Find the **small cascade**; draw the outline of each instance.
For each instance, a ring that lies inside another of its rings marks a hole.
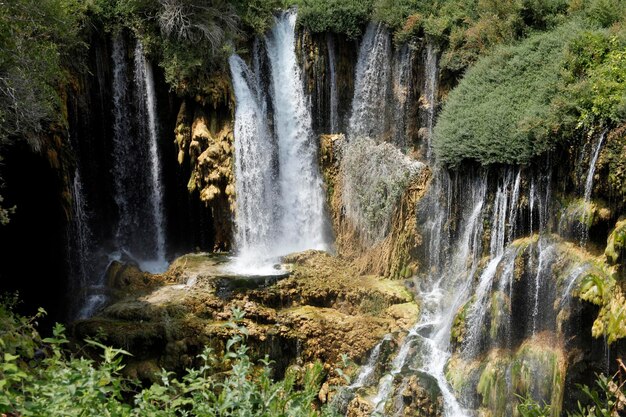
[[[509,197],[509,191],[511,180],[511,174],[509,171],[502,182],[498,187],[493,206],[492,212],[490,250],[490,255],[492,258],[500,256],[503,254],[506,234],[507,220]]]
[[[165,223],[163,209],[163,189],[161,177],[161,166],[158,147],[158,131],[156,109],[156,97],[152,66],[145,56],[142,43],[137,41],[135,52],[135,82],[141,107],[146,113],[147,118],[141,118],[140,123],[144,125],[142,129],[149,146],[149,191],[148,196],[152,220],[152,237],[155,245],[154,252],[140,263],[141,268],[153,273],[166,271],[168,263],[165,259]]]
[[[392,79],[394,111],[393,118],[393,128],[394,134],[393,141],[395,145],[404,150],[407,146],[408,126],[409,120],[407,112],[411,94],[411,78],[413,58],[413,53],[411,48],[406,43],[403,47],[394,53]]]
[[[352,112],[349,123],[348,137],[353,138],[361,136],[375,138],[379,140],[389,131],[389,123],[387,116],[387,106],[390,89],[390,84],[392,75],[391,60],[391,38],[388,30],[383,24],[370,22],[368,26],[360,46],[355,77],[355,90],[352,105]]]
[[[127,161],[132,156],[133,144],[130,139],[131,131],[131,126],[128,108],[129,99],[128,86],[128,69],[125,56],[126,48],[124,37],[118,31],[113,38],[112,58],[113,64],[113,115],[114,119],[113,152],[114,199],[118,208],[119,217],[115,234],[115,240],[118,245],[125,245],[125,231],[130,229],[133,222],[131,207],[131,185],[130,180],[138,173],[133,170],[135,164],[128,165]]]
[[[464,353],[469,357],[473,357],[479,353],[483,323],[490,305],[492,289],[497,270],[502,264],[508,266],[513,264],[516,254],[515,248],[510,248],[505,252],[506,225],[510,223],[507,217],[511,212],[508,207],[510,197],[512,205],[516,203],[515,186],[511,187],[512,173],[507,171],[497,189],[492,209],[492,213],[490,241],[490,261],[481,274],[476,288],[473,295],[474,301],[468,313],[468,321],[470,325],[467,338],[464,345]]]
[[[540,306],[541,302],[541,291],[543,286],[546,281],[551,279],[551,269],[556,255],[555,244],[548,236],[548,223],[550,211],[549,209],[551,197],[551,170],[549,167],[547,175],[538,175],[532,177],[529,197],[530,223],[530,233],[533,234],[533,214],[535,211],[535,205],[539,216],[538,223],[538,230],[537,251],[538,265],[536,266],[534,282],[531,282],[533,296],[533,308],[530,314],[530,319],[532,323],[532,335],[536,334],[541,316]],[[534,271],[533,257],[529,256],[529,271]]]
[[[486,177],[481,175],[469,183],[463,185],[455,199],[469,202],[464,213],[458,237],[451,247],[449,259],[436,254],[441,263],[437,268],[431,268],[431,273],[424,283],[430,288],[424,288],[419,294],[422,304],[421,318],[406,337],[393,363],[392,371],[380,380],[377,393],[372,401],[377,411],[381,412],[389,399],[395,377],[407,366],[430,375],[437,381],[444,400],[444,411],[446,416],[459,417],[469,415],[460,405],[445,377],[445,367],[450,355],[450,333],[454,317],[460,306],[464,304],[470,295],[471,283],[477,271],[480,255],[483,218],[487,185]],[[432,208],[442,211],[447,223],[449,216],[448,208],[451,203],[443,204],[436,198],[431,200]],[[438,233],[442,234],[446,232],[443,227]],[[442,183],[442,190],[449,187]]]
[[[513,290],[515,266],[515,262],[520,253],[520,248],[516,248],[509,246],[501,263],[501,271],[499,279],[498,291],[501,297],[508,297],[509,302],[507,307],[504,308],[502,312],[503,315],[500,322],[503,329],[498,327],[497,324],[492,323],[491,342],[491,347],[497,347],[502,346],[510,349],[512,342],[512,310]],[[499,339],[504,335],[504,340]]]
[[[539,323],[541,319],[540,305],[541,303],[541,290],[544,283],[552,278],[551,269],[553,263],[556,255],[554,244],[547,241],[548,240],[540,236],[538,243],[538,263],[534,281],[534,302],[532,312],[532,336],[537,333]]]
[[[521,183],[521,168],[518,168],[515,181],[514,183],[513,192],[511,199],[509,217],[509,228],[507,238],[510,243],[515,236],[517,231],[517,220],[519,208],[519,204]]]
[[[114,239],[117,249],[138,263],[140,268],[149,272],[163,272],[167,267],[165,256],[165,223],[163,211],[163,191],[158,144],[158,134],[155,90],[151,65],[145,58],[141,43],[137,42],[134,52],[134,67],[133,90],[129,89],[130,85],[130,70],[126,62],[127,49],[123,36],[118,33],[113,38],[113,114],[114,118],[113,157],[114,198],[118,209],[118,221]]]
[[[237,239],[238,257],[229,268],[234,272],[245,274],[277,273],[272,266],[279,256],[308,249],[328,250],[322,183],[317,162],[317,147],[313,133],[310,107],[305,95],[300,71],[295,54],[295,31],[296,13],[292,10],[281,14],[275,21],[275,25],[265,39],[265,50],[269,62],[270,80],[269,96],[272,107],[274,132],[270,131],[265,104],[267,99],[263,87],[261,69],[261,48],[255,46],[254,67],[259,73],[254,74],[236,54],[229,59],[237,103],[235,122],[235,167],[237,194]]]
[[[437,106],[438,82],[438,52],[435,46],[432,42],[428,42],[426,47],[425,70],[425,78],[424,93],[427,103],[425,103],[427,112],[427,126],[428,136],[427,159],[432,159],[432,140],[435,114]]]
[[[364,386],[368,386],[375,382],[374,377],[375,372],[380,362],[380,356],[382,347],[390,341],[392,340],[392,336],[388,333],[371,351],[367,361],[361,368],[355,380],[348,386],[344,388],[341,388],[333,398],[332,402],[337,410],[346,410],[349,402],[353,397],[356,390]]]
[[[367,362],[361,369],[356,379],[350,386],[352,389],[364,386],[365,384],[369,383],[379,361],[380,352],[383,345],[391,340],[391,335],[386,335],[381,342],[378,343],[371,352]]]
[[[74,238],[76,253],[76,261],[77,275],[80,281],[82,287],[89,281],[89,267],[91,262],[92,240],[92,233],[89,224],[89,218],[87,204],[84,195],[82,182],[79,168],[77,167],[75,171],[73,185],[72,189],[73,193],[73,218]]]
[[[330,133],[339,133],[338,102],[339,101],[337,84],[336,63],[336,51],[334,39],[332,35],[328,33],[327,38],[328,64],[329,68],[330,86]]]
[[[580,224],[580,246],[585,247],[587,243],[589,236],[588,224],[591,198],[591,196],[593,189],[593,184],[596,165],[606,134],[606,130],[604,130],[598,138],[591,151],[589,168],[587,173],[583,195],[582,216]]]
[[[72,270],[72,275],[75,281],[74,286],[76,292],[80,294],[78,307],[79,311],[78,318],[83,318],[91,316],[95,310],[91,305],[89,301],[93,296],[92,291],[93,283],[93,266],[94,262],[93,253],[94,247],[87,202],[84,195],[83,184],[81,178],[80,169],[78,166],[75,171],[73,185],[72,189],[73,193],[73,215],[71,229],[71,256],[70,263]]]
[[[568,275],[563,284],[564,290],[561,296],[561,306],[563,307],[567,306],[570,302],[572,298],[572,294],[574,287],[578,282],[579,278],[583,276],[591,267],[589,264],[585,263],[578,266],[571,271]]]
[[[593,190],[593,183],[596,165],[600,152],[603,143],[606,135],[606,129],[598,138],[592,150],[592,155],[590,161],[589,169],[586,178],[584,192],[584,199],[587,204],[591,199],[591,194]]]

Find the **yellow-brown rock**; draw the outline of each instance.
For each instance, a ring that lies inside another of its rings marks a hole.
[[[360,276],[354,267],[343,260],[321,252],[309,251],[284,258],[292,270],[289,276],[263,278],[230,276],[221,269],[226,259],[221,255],[197,254],[184,256],[175,261],[167,272],[158,278],[161,285],[148,291],[140,285],[125,285],[125,289],[130,295],[108,307],[96,317],[74,324],[74,336],[80,339],[98,334],[107,343],[123,347],[132,353],[128,369],[141,375],[147,364],[177,370],[190,366],[206,344],[220,352],[232,331],[224,325],[231,317],[232,307],[245,311],[245,323],[249,331],[248,342],[253,357],[260,358],[267,354],[275,361],[279,373],[293,365],[303,365],[321,360],[329,374],[328,382],[331,386],[345,382],[334,370],[342,363],[341,355],[346,354],[359,364],[371,350],[388,332],[402,338],[418,317],[418,308],[402,283],[375,276]],[[115,283],[140,282],[150,274],[138,274],[134,268],[116,267]],[[131,294],[131,287],[138,290]]]

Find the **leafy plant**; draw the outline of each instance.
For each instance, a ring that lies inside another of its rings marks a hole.
[[[0,413],[24,416],[72,416],[91,415],[114,416],[198,416],[329,417],[337,415],[331,408],[317,406],[316,399],[324,373],[323,365],[314,363],[302,373],[289,370],[282,381],[272,380],[272,362],[266,357],[257,365],[252,362],[246,342],[247,330],[243,322],[243,311],[232,310],[232,321],[227,325],[235,332],[227,342],[224,354],[218,354],[207,347],[198,357],[200,366],[188,369],[181,378],[163,369],[160,374],[160,381],[142,389],[137,382],[122,376],[123,359],[130,354],[123,350],[105,346],[95,341],[87,341],[86,347],[100,351],[99,361],[68,351],[64,327],[59,324],[55,327],[52,336],[41,340],[34,328],[34,321],[21,318],[2,305],[2,330],[0,348]],[[35,336],[34,345],[40,347],[37,354],[31,342],[23,336],[32,332]],[[22,336],[9,338],[10,344],[4,340],[10,333]],[[225,374],[216,371],[224,368],[229,369]]]

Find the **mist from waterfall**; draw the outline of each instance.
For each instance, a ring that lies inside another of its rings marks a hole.
[[[290,10],[275,17],[275,24],[264,40],[269,65],[270,86],[269,91],[256,91],[261,74],[253,74],[238,55],[231,57],[230,62],[237,102],[235,125],[235,159],[236,181],[238,199],[236,220],[237,230],[236,240],[238,256],[231,268],[238,273],[269,273],[268,268],[282,255],[308,249],[329,250],[327,237],[322,182],[317,163],[317,144],[312,128],[311,110],[304,92],[301,71],[296,58],[295,25],[297,12]],[[269,95],[273,113],[273,133],[269,130],[270,122],[264,118],[263,104],[267,99]],[[267,149],[271,147],[274,154],[268,157],[256,155],[254,150]],[[252,193],[256,200],[242,195],[247,192]],[[258,63],[259,57],[254,57],[253,61]],[[255,48],[256,53],[261,53],[260,48]]]

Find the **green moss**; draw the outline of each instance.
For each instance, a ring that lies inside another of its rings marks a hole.
[[[546,344],[531,340],[523,344],[514,356],[511,365],[511,374],[512,386],[516,394],[523,397],[531,396],[536,400],[542,400],[551,405],[551,413],[552,417],[559,417],[561,410],[564,390],[565,374],[563,367],[564,359],[561,351]]]
[[[622,220],[616,224],[615,228],[609,236],[605,253],[607,260],[610,265],[615,265],[623,261],[626,253],[626,220]]]
[[[460,355],[455,355],[446,363],[445,372],[446,379],[458,397],[475,389],[471,384],[483,373],[484,365],[477,361],[469,362],[462,359]]]
[[[490,314],[491,319],[490,326],[490,334],[491,340],[496,341],[502,336],[505,330],[503,326],[506,324],[510,316],[511,308],[510,298],[501,291],[496,291],[491,295]]]
[[[468,312],[470,308],[474,302],[474,298],[469,300],[462,306],[460,308],[456,315],[455,315],[451,331],[451,341],[456,344],[462,344],[465,338],[467,330],[467,325],[466,321]]]
[[[506,408],[509,402],[507,376],[508,361],[504,358],[493,358],[485,366],[480,376],[476,389],[481,396],[482,405],[489,410],[491,416],[505,416]]]

